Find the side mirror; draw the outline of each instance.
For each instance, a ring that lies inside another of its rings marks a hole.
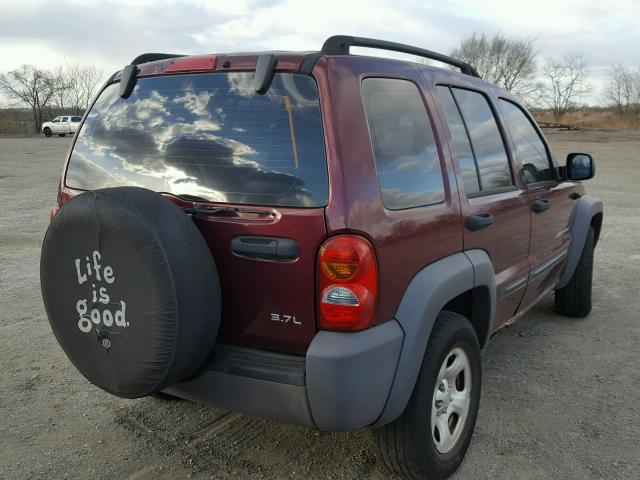
[[[567,156],[566,165],[566,178],[569,180],[585,180],[593,178],[595,174],[595,164],[591,155],[582,153],[571,153]]]

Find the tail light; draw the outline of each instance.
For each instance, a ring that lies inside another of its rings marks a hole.
[[[353,235],[341,235],[328,239],[320,249],[318,259],[318,287],[319,325],[321,329],[349,331],[356,331],[364,329],[370,326],[372,321],[377,297],[378,274],[374,249],[366,239]]]

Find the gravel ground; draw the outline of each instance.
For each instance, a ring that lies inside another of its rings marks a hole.
[[[127,478],[131,479],[206,478],[299,478],[312,479],[389,478],[376,458],[369,431],[340,434],[322,433],[183,402],[168,402],[149,398],[131,401],[112,397],[86,382],[67,360],[50,331],[40,296],[38,268],[40,245],[54,200],[60,167],[69,143],[69,138],[0,138],[0,363],[0,478]],[[605,201],[605,219],[601,240],[596,251],[593,313],[585,320],[570,320],[553,313],[551,296],[515,324],[495,336],[484,357],[483,396],[474,440],[456,479],[556,479],[640,478],[640,363],[639,348],[640,272],[640,133],[553,133],[548,136],[559,159],[571,151],[592,152],[598,163],[597,177],[588,183],[587,190]]]

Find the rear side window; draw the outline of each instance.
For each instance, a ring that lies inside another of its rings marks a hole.
[[[463,179],[465,191],[468,196],[479,192],[480,188],[477,167],[469,138],[462,118],[449,88],[445,86],[437,86],[437,93],[440,104],[444,112],[452,137],[455,151],[456,151]]]
[[[383,203],[388,209],[396,210],[438,203],[444,201],[444,189],[439,157],[433,133],[423,101],[416,85],[407,80],[376,78],[366,78],[362,84],[363,98],[381,190]]]
[[[326,205],[328,198],[328,178],[318,91],[314,79],[305,75],[277,73],[266,95],[257,95],[252,87],[254,72],[231,72],[164,76],[140,78],[130,98],[123,99],[118,95],[119,83],[105,89],[86,118],[71,155],[66,176],[66,186],[87,190],[122,185],[134,185],[204,201],[296,207],[314,207]]]
[[[71,121],[74,122],[79,122],[81,121],[81,117],[77,116],[73,116],[72,118],[71,116]]]
[[[511,134],[515,147],[517,156],[523,168],[526,180],[528,184],[555,180],[555,174],[546,148],[538,133],[520,107],[509,101],[500,98],[501,107],[505,116],[507,126]]]
[[[481,191],[497,190],[511,187],[513,183],[509,162],[504,143],[494,115],[486,98],[480,93],[458,88],[452,88],[454,95],[467,128],[473,149],[478,170]]]

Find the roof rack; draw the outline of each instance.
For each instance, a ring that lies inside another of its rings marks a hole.
[[[379,49],[411,54],[451,65],[460,69],[462,73],[480,78],[479,74],[473,66],[465,62],[436,52],[404,44],[369,38],[340,35],[336,35],[328,38],[324,43],[321,52],[322,54],[331,55],[349,55],[349,49],[353,46]]]
[[[182,57],[186,55],[178,54],[156,53],[145,53],[136,57],[131,63],[133,65],[138,65],[159,60],[162,60],[180,57]]]

